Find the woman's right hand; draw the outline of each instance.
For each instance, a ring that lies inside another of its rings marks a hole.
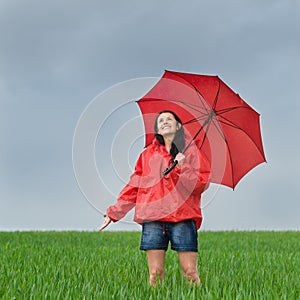
[[[105,219],[103,223],[99,229],[99,231],[101,231],[107,227],[111,222],[111,220],[106,214],[104,215]]]

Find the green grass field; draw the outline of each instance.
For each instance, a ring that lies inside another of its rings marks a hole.
[[[169,249],[166,258],[166,269],[165,280],[161,286],[153,288],[148,285],[148,271],[145,253],[139,250],[140,232],[0,232],[0,299],[300,299],[300,232],[199,232],[199,258],[198,262],[202,286],[198,288],[188,284],[183,279],[179,266],[176,252]]]

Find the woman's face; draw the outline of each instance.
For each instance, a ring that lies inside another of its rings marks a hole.
[[[180,126],[177,122],[173,114],[167,112],[165,113],[161,113],[158,118],[157,121],[158,134],[162,135],[163,137],[170,136],[174,136],[177,131],[180,127],[178,126]]]

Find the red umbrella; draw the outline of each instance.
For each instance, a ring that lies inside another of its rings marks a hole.
[[[212,175],[212,182],[222,184],[234,188],[244,175],[259,164],[266,161],[263,148],[259,120],[260,115],[222,81],[218,76],[214,76],[165,71],[164,75],[146,95],[137,101],[143,115],[146,137],[146,145],[150,144],[154,137],[153,124],[158,113],[164,110],[172,110],[181,118],[186,134],[190,139],[184,152],[194,141],[211,162]]]

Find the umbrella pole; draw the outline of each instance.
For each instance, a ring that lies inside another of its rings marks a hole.
[[[215,114],[214,110],[211,110],[208,117],[198,131],[194,136],[193,138],[185,148],[182,153],[185,153],[186,151],[191,145],[194,140],[200,133],[209,122]],[[163,172],[163,174],[164,176],[170,173],[175,167],[178,163],[178,162],[179,161],[175,160],[172,165],[168,168],[166,168]]]

